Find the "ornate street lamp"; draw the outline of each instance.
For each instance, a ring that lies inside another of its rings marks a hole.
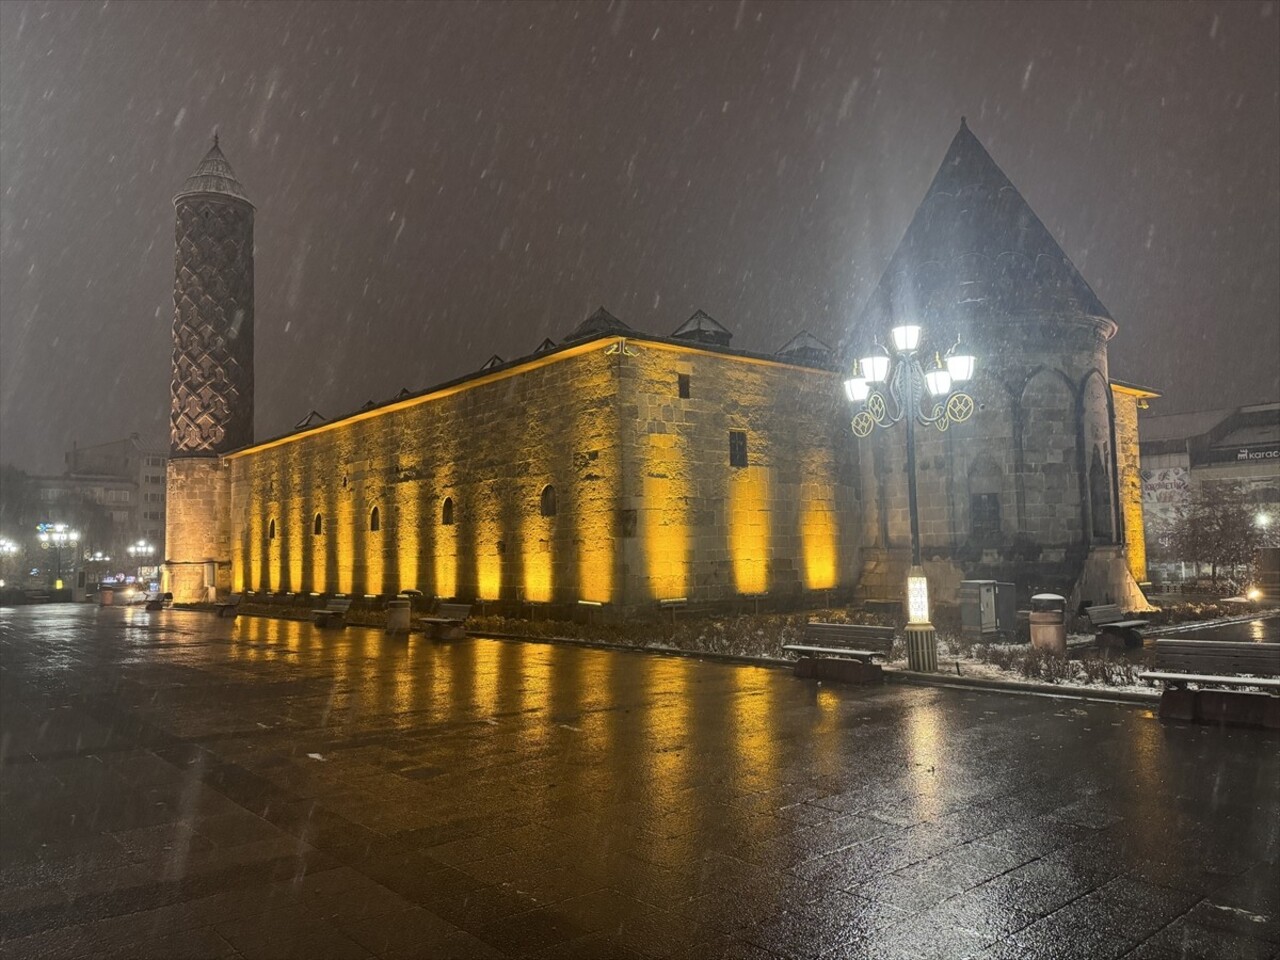
[[[63,587],[61,576],[61,550],[64,545],[74,545],[80,538],[80,532],[70,528],[64,523],[42,523],[37,526],[37,537],[44,549],[48,549],[51,544],[55,550],[56,558],[56,571],[54,588],[59,590]]]
[[[927,369],[920,356],[922,327],[909,324],[892,328],[893,353],[878,344],[855,362],[853,376],[843,383],[848,400],[858,407],[851,424],[854,435],[863,439],[879,427],[885,429],[901,422],[906,424],[908,493],[912,555],[912,564],[907,580],[907,648],[909,669],[932,672],[937,670],[936,634],[930,620],[927,580],[922,567],[917,496],[915,434],[917,424],[945,432],[951,424],[968,420],[974,410],[974,400],[956,387],[972,378],[977,363],[974,357],[955,344],[944,359],[936,355]]]
[[[137,566],[136,574],[141,580],[141,567],[150,565],[148,559],[155,554],[155,547],[144,539],[140,539],[126,547],[127,551],[134,561]]]

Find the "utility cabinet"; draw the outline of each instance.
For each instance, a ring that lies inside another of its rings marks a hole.
[[[977,638],[1001,636],[1014,637],[1017,626],[1015,584],[991,580],[968,580],[961,583],[959,593],[962,632],[967,636]]]

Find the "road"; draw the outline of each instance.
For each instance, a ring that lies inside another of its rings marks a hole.
[[[786,671],[622,652],[475,639],[440,645],[388,641],[380,632],[242,617],[233,622],[202,613],[56,605],[0,610],[0,956],[173,958],[642,957],[993,957],[1274,957],[1280,944],[1277,872],[1280,739],[1266,732],[1163,724],[1142,707],[925,687],[844,687],[797,680]]]

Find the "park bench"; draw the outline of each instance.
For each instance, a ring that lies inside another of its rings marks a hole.
[[[783,645],[784,651],[800,654],[794,670],[796,677],[835,680],[859,683],[882,679],[881,668],[871,662],[876,657],[887,659],[890,654],[894,638],[894,629],[890,627],[842,623],[810,622],[805,625],[804,642]]]
[[[157,611],[162,610],[171,605],[173,597],[171,592],[160,593],[147,593],[144,604],[145,611]]]
[[[1104,604],[1086,607],[1083,612],[1092,627],[1097,630],[1099,639],[1111,635],[1119,638],[1128,646],[1137,646],[1141,641],[1138,630],[1148,625],[1149,621],[1137,619],[1128,619],[1116,604]]]
[[[442,640],[460,639],[465,636],[463,625],[469,615],[471,606],[467,604],[439,603],[433,615],[419,619],[419,623],[431,639]]]
[[[242,595],[237,593],[233,593],[224,601],[214,604],[219,618],[235,618],[238,614],[238,607],[242,600]]]
[[[1256,687],[1280,693],[1280,643],[1238,642],[1198,640],[1157,639],[1155,643],[1156,648],[1154,670],[1140,673],[1138,678],[1151,682],[1163,682],[1166,686],[1178,688],[1194,682],[1197,686]]]
[[[1158,639],[1156,643],[1155,670],[1141,672],[1138,678],[1150,682],[1163,682],[1165,687],[1160,700],[1160,718],[1280,729],[1280,647],[1280,643]],[[1233,688],[1257,688],[1258,693]]]
[[[855,659],[868,661],[876,657],[888,659],[894,639],[894,629],[890,627],[842,623],[808,622],[805,627],[803,644],[785,644],[783,650],[813,656],[824,656]]]
[[[327,602],[325,607],[311,610],[315,625],[322,627],[332,625],[345,626],[345,618],[352,603],[351,599],[347,597],[332,597]]]

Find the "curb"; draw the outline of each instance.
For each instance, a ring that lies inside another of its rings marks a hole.
[[[539,643],[554,645],[564,645],[641,654],[652,654],[690,659],[709,660],[734,664],[778,669],[795,667],[795,660],[761,657],[754,657],[706,651],[693,651],[664,646],[631,646],[588,639],[511,634],[492,631],[467,631],[467,636],[472,638]]]
[[[1146,706],[1158,706],[1160,699],[1159,692],[1144,693],[1099,687],[1096,693],[1088,688],[1016,681],[1004,681],[918,672],[897,668],[885,668],[886,682],[1014,694],[1048,696],[1066,699],[1107,702]]]
[[[900,668],[886,667],[884,671],[886,682],[1023,695],[1053,696],[1058,698],[1106,702],[1145,706],[1158,706],[1160,694],[1154,690],[1150,694],[1100,688],[1097,693],[1085,688],[1015,681],[997,681],[983,678],[959,677],[916,672]],[[583,639],[556,637],[531,637],[523,635],[492,632],[468,631],[468,637],[576,646],[588,648],[679,657],[777,669],[794,668],[796,661],[776,658],[754,657],[710,652],[690,651],[667,647],[634,647]]]

